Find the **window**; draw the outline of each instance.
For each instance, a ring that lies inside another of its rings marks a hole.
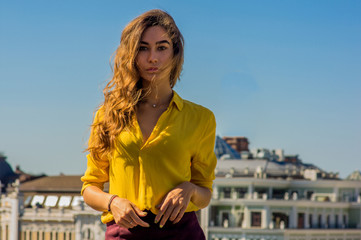
[[[231,198],[231,188],[224,188],[223,192],[224,190],[224,198]]]
[[[318,228],[322,228],[322,215],[319,215],[318,218]]]
[[[43,204],[45,197],[40,195],[35,195],[32,200],[31,202],[31,206],[36,206],[41,207]]]
[[[83,197],[81,196],[76,196],[72,198],[74,199],[73,200],[71,204],[72,207],[77,206],[79,206],[82,201],[83,201]]]
[[[306,194],[306,198],[309,200],[311,200],[311,198],[314,192],[312,191],[307,191]]]
[[[255,190],[254,191],[258,193],[259,196],[262,196],[264,194],[268,194],[268,189],[264,188],[255,188]]]
[[[298,191],[295,191],[295,190],[291,192],[291,196],[292,200],[297,200],[299,196],[299,195]]]
[[[272,193],[273,199],[284,199],[284,196],[286,192],[284,189],[273,189],[273,192]]]
[[[69,207],[71,200],[71,196],[61,196],[59,200],[58,205],[60,207]]]
[[[210,206],[210,219],[209,217],[210,223],[209,221],[210,226],[220,226],[219,220],[218,219],[218,215],[219,211],[217,206]]]
[[[286,213],[278,212],[273,212],[272,215],[272,221],[274,221],[274,227],[277,229],[281,229],[288,228],[288,215],[284,214]]]
[[[46,207],[55,207],[57,202],[58,198],[57,196],[47,196],[47,197],[44,204]]]
[[[327,217],[326,223],[327,221],[327,225],[326,228],[330,228],[331,225],[330,216],[329,214]]]
[[[305,217],[304,213],[298,213],[298,221],[297,228],[304,228],[304,215]]]
[[[91,239],[91,232],[89,228],[87,231],[87,239]]]
[[[84,230],[82,234],[83,235],[83,239],[90,240],[94,240],[93,233],[90,228],[88,228]]]
[[[313,228],[313,215],[311,214],[309,214],[309,224],[310,228]]]
[[[338,215],[335,215],[335,228],[339,228],[339,222]]]
[[[240,219],[239,217],[238,227],[242,227],[242,226],[244,219],[244,213],[242,213],[244,212],[240,213]]]
[[[261,212],[251,212],[251,226],[254,227],[261,227]]]
[[[222,212],[222,225],[224,228],[228,228],[229,226],[229,212]]]
[[[27,207],[29,207],[31,202],[32,196],[28,196],[24,202],[24,206]]]
[[[237,197],[243,199],[241,198],[245,198],[246,194],[248,191],[248,189],[246,188],[235,188],[235,190],[237,193]]]

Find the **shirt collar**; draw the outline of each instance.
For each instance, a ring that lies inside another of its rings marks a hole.
[[[182,110],[183,106],[183,100],[173,89],[173,97],[171,103],[171,104],[174,103],[180,112]]]

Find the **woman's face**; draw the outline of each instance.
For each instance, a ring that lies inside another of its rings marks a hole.
[[[165,30],[160,26],[153,26],[146,29],[143,34],[141,38],[140,44],[139,51],[136,58],[136,62],[139,73],[142,79],[148,81],[155,81],[157,84],[163,82],[169,84],[170,72],[172,67],[173,51],[173,45],[171,40]]]

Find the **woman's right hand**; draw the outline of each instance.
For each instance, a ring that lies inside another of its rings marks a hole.
[[[117,197],[111,202],[110,209],[113,215],[115,223],[120,226],[128,229],[136,226],[149,227],[149,224],[140,219],[140,217],[143,217],[147,215],[147,213],[140,210],[138,207],[128,200],[123,198]]]

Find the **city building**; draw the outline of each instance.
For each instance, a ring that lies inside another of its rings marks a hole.
[[[312,164],[304,164],[297,155],[285,156],[282,150],[253,149],[249,152],[243,152],[239,158],[229,158],[231,151],[225,147],[226,141],[222,142],[222,138],[217,138],[216,145],[216,152],[219,160],[217,166],[212,200],[209,206],[201,211],[201,224],[209,240],[332,240],[361,240],[361,189],[360,172],[356,171],[344,180],[340,179],[337,174],[324,171]]]
[[[217,136],[215,151],[218,161],[212,199],[208,207],[198,212],[199,220],[208,240],[361,240],[361,171],[352,172],[346,179],[340,179],[337,173],[327,172],[312,164],[304,163],[298,155],[285,155],[283,150],[248,149],[248,140],[243,136],[240,141],[235,137],[223,139]],[[4,157],[0,161],[0,177],[3,191],[0,198],[0,240],[104,240],[105,225],[100,222],[100,213],[85,205],[80,192],[81,185],[80,176],[35,176],[27,175],[18,168],[13,172]],[[226,141],[243,146],[240,148],[234,149]]]
[[[22,183],[16,181],[7,187],[7,194],[2,195],[0,201],[0,239],[9,240],[94,240],[104,239],[105,225],[100,222],[100,213],[85,205],[82,196],[80,196],[80,191],[82,184],[80,180],[80,176],[70,176],[60,175],[58,176],[46,176]]]

